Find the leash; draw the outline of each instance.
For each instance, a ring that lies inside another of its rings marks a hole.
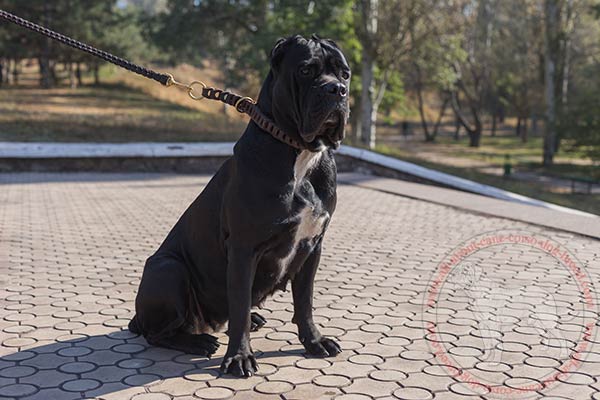
[[[303,145],[278,128],[274,122],[263,113],[252,98],[243,96],[224,90],[208,86],[203,81],[196,81],[186,84],[176,81],[172,74],[162,73],[146,68],[114,55],[86,44],[0,9],[0,18],[1,18],[20,26],[103,60],[117,66],[158,82],[167,87],[176,87],[186,90],[190,98],[197,101],[204,99],[217,100],[234,107],[238,112],[249,115],[251,119],[262,129],[278,140],[300,150],[306,149]],[[198,86],[202,87],[198,93]]]

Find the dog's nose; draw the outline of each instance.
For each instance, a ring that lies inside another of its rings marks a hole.
[[[341,97],[345,97],[347,94],[347,86],[340,82],[329,82],[324,86],[324,90],[329,94],[336,95]]]

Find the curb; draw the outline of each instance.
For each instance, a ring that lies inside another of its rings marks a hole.
[[[227,157],[233,154],[234,142],[206,142],[196,143],[174,142],[92,143],[26,142],[0,142],[0,161],[14,161],[23,166],[23,161],[67,159],[145,159],[212,158]],[[412,181],[428,183],[503,200],[545,208],[566,213],[589,217],[598,218],[596,215],[546,202],[461,178],[377,153],[369,150],[344,145],[335,153],[352,160],[347,169],[359,169],[369,173],[380,175],[404,178]]]

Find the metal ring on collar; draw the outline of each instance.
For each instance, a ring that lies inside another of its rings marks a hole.
[[[241,113],[244,113],[244,111],[240,110],[239,106],[241,105],[244,100],[245,100],[251,103],[251,104],[255,104],[255,102],[252,98],[248,97],[243,97],[241,98],[235,102],[234,106],[237,111]]]

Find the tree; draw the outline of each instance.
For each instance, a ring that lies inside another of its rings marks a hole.
[[[598,94],[600,90],[600,59],[598,59],[600,30],[600,4],[593,1],[578,1],[571,4],[571,19],[572,23],[567,25],[567,34],[562,35],[566,42],[564,46],[568,60],[560,77],[563,89],[558,106],[556,131],[557,137],[563,139],[566,151],[575,151],[591,159],[596,162],[600,161],[600,98]]]
[[[543,21],[537,0],[519,0],[518,7],[514,1],[499,2],[498,12],[504,16],[497,24],[497,38],[492,55],[495,65],[492,70],[494,98],[498,101],[502,108],[507,108],[516,114],[517,120],[516,134],[521,137],[523,142],[527,141],[528,126],[527,121],[532,115],[540,113],[541,109],[539,105],[543,103],[543,97],[544,83],[540,64],[543,54]]]
[[[405,56],[409,54],[421,45],[433,32],[429,25],[430,19],[430,11],[437,2],[436,0],[362,0],[356,5],[358,13],[356,31],[362,47],[361,74],[360,121],[358,135],[362,144],[370,148],[375,147],[377,114],[380,105],[385,95],[391,74],[401,66]]]
[[[556,131],[556,103],[555,88],[557,73],[557,68],[559,53],[559,29],[558,24],[559,0],[545,0],[544,5],[545,31],[544,29],[545,53],[544,65],[545,87],[546,123],[546,129],[544,137],[543,160],[543,165],[552,165],[555,151]]]
[[[361,73],[361,79],[362,87],[360,105],[360,125],[358,129],[358,135],[363,143],[370,148],[374,147],[375,142],[377,111],[374,102],[374,81],[376,50],[375,44],[377,39],[378,30],[379,8],[379,0],[361,0],[361,13],[363,29],[361,37],[362,50]]]
[[[138,17],[139,13],[131,9],[122,9],[117,6],[117,0],[97,0],[93,2],[83,2],[75,0],[32,0],[25,2],[17,2],[6,0],[0,0],[0,8],[94,46],[127,58],[139,59],[146,55],[148,47],[142,33]],[[40,85],[47,88],[57,84],[58,78],[54,68],[61,62],[71,68],[72,63],[88,63],[95,72],[97,79],[100,60],[84,53],[53,41],[39,34],[12,25],[7,28],[9,38],[5,44],[0,46],[0,58],[2,53],[16,61],[27,58],[37,58],[40,69]]]
[[[450,92],[457,78],[451,66],[453,60],[459,58],[462,51],[458,46],[460,42],[456,30],[456,26],[448,16],[448,6],[440,5],[438,9],[432,11],[432,17],[428,27],[433,30],[434,34],[426,38],[423,43],[411,52],[409,60],[403,67],[408,87],[415,93],[417,100],[417,107],[424,136],[425,142],[434,142],[438,134],[441,123],[451,99]],[[433,95],[435,94],[440,105],[431,127],[425,108],[425,94]],[[417,34],[411,31],[410,34],[413,38]]]
[[[494,0],[478,0],[459,3],[456,11],[458,26],[462,28],[460,47],[461,51],[455,51],[455,58],[449,60],[456,77],[451,93],[451,105],[457,119],[465,129],[469,137],[469,146],[474,147],[479,146],[483,128],[483,115],[485,111],[486,102],[493,92],[492,79],[492,49],[495,42],[496,28],[492,22],[492,17],[497,4]]]

